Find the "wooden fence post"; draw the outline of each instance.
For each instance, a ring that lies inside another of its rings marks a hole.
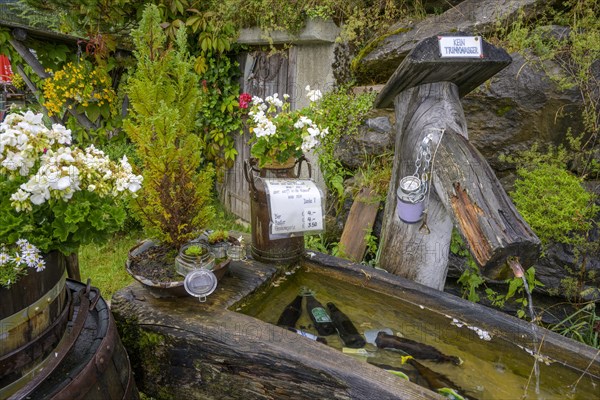
[[[480,58],[441,57],[443,49],[440,40],[466,36],[458,34],[426,38],[408,54],[376,99],[375,107],[387,107],[394,103],[397,123],[393,171],[385,209],[381,243],[382,249],[380,263],[386,270],[440,290],[444,288],[452,228],[456,225],[485,276],[496,278],[503,274],[507,257],[518,257],[523,265],[529,265],[538,257],[540,241],[517,211],[484,158],[468,140],[467,124],[460,98],[487,80],[510,63],[512,58],[503,50],[495,47],[480,39]],[[396,214],[397,199],[396,194],[401,178],[414,174],[417,155],[427,142],[432,157],[428,176],[429,190],[425,197],[425,211],[423,220],[413,224],[402,222]]]

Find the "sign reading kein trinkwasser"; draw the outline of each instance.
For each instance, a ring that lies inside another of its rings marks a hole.
[[[439,41],[440,55],[443,58],[483,58],[481,37],[477,36],[438,36]]]

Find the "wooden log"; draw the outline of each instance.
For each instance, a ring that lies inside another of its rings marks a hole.
[[[519,257],[524,264],[532,263],[539,254],[539,240],[517,212],[484,158],[468,141],[467,124],[459,99],[484,82],[511,62],[511,57],[503,50],[495,47],[479,38],[473,40],[481,42],[481,58],[442,58],[440,52],[440,36],[436,35],[420,42],[403,61],[376,99],[375,106],[386,107],[395,101],[397,138],[393,172],[384,215],[381,265],[389,271],[441,290],[445,280],[452,226],[456,225],[467,243],[478,264],[489,278],[498,278],[508,256]],[[401,178],[414,174],[416,157],[429,134],[432,170],[425,178],[431,182],[425,201],[425,217],[421,226],[404,224],[395,215],[397,202],[396,193]]]
[[[122,338],[134,365],[134,370],[140,371],[137,382],[143,392],[156,397],[166,393],[177,399],[283,399],[442,399],[439,395],[413,383],[399,379],[388,372],[355,359],[337,350],[284,329],[233,311],[242,299],[257,291],[267,289],[273,280],[279,277],[277,268],[249,260],[245,262],[232,261],[230,268],[231,275],[219,283],[218,289],[201,304],[194,298],[158,299],[136,283],[116,293],[111,304],[111,309],[121,330],[126,333]]]
[[[427,223],[408,224],[401,221],[396,214],[397,200],[396,193],[400,180],[405,176],[413,174],[415,167],[416,152],[425,137],[431,133],[434,137],[433,143],[437,143],[443,129],[451,129],[456,132],[466,135],[466,120],[458,99],[458,87],[449,82],[422,85],[402,92],[396,99],[397,132],[393,170],[385,208],[383,221],[380,265],[388,271],[442,291],[444,286],[447,270],[449,246],[453,224],[448,212],[435,193],[431,193],[426,199]]]
[[[399,95],[396,102],[396,109],[399,131],[396,142],[396,154],[391,186],[388,195],[384,217],[381,266],[389,271],[432,287],[442,290],[445,279],[452,226],[456,225],[468,245],[472,254],[485,275],[495,278],[501,275],[507,256],[518,256],[524,265],[530,265],[539,255],[539,240],[519,214],[497,180],[493,172],[481,154],[468,142],[465,117],[460,104],[458,87],[449,81],[422,85],[408,90]],[[395,214],[397,201],[396,192],[400,179],[413,173],[416,151],[427,134],[433,135],[432,186],[428,202],[425,206],[427,214],[425,224],[407,224],[400,221]]]
[[[517,257],[523,266],[531,266],[539,256],[541,242],[518,212],[496,177],[492,169],[478,150],[463,136],[448,130],[442,138],[436,160],[437,166],[434,170],[434,179],[436,190],[445,206],[466,242],[478,265],[483,268],[484,275],[494,278],[501,276],[508,257]]]

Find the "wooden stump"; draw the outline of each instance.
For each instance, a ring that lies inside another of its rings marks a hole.
[[[516,210],[484,158],[468,140],[467,124],[459,98],[468,93],[511,62],[507,53],[482,40],[482,57],[477,59],[441,58],[438,44],[439,36],[423,40],[404,60],[376,99],[376,106],[385,107],[394,101],[397,121],[394,166],[384,214],[381,266],[391,272],[441,290],[445,282],[452,227],[456,226],[468,245],[476,261],[486,275],[492,278],[499,278],[508,257],[518,257],[523,265],[530,265],[539,255],[540,241]],[[424,178],[430,181],[429,191],[425,198],[424,222],[410,225],[400,221],[396,215],[396,194],[401,178],[414,174],[417,155],[429,134],[432,158],[430,170]]]
[[[451,129],[458,134],[466,135],[466,123],[462,109],[458,100],[457,86],[449,82],[422,85],[405,91],[396,100],[397,133],[395,146],[396,150],[392,176],[384,213],[384,223],[382,231],[382,254],[380,265],[388,271],[437,289],[443,290],[447,271],[448,254],[453,224],[449,214],[435,192],[431,191],[426,201],[427,220],[423,223],[409,224],[402,222],[396,214],[397,197],[396,193],[400,179],[414,172],[416,152],[425,136],[429,134],[434,135],[433,143],[438,143],[442,130]]]

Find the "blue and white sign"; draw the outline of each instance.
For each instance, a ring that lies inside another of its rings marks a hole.
[[[439,42],[440,54],[442,58],[483,58],[482,47],[482,40],[480,36],[439,36],[438,38]]]

